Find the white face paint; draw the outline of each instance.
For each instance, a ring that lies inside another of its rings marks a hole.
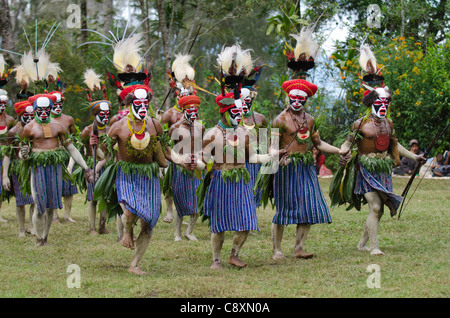
[[[302,109],[306,102],[308,97],[307,93],[301,90],[297,89],[292,89],[294,90],[289,91],[289,105],[293,111],[299,111]]]
[[[52,108],[52,104],[49,98],[45,97],[40,97],[34,102],[36,103],[35,112],[37,116],[42,122],[46,122],[49,119]]]
[[[384,88],[376,88],[375,91],[377,92],[378,96],[377,101],[376,99],[372,105],[372,114],[378,118],[385,118],[386,116],[390,101],[389,96]]]
[[[8,101],[8,96],[4,95],[0,95],[0,114],[4,112],[6,108],[6,105]]]
[[[149,104],[147,91],[143,89],[138,89],[134,92],[135,98],[132,102],[131,108],[134,116],[138,119],[140,120],[144,120],[147,115],[148,107]]]
[[[241,91],[241,97],[243,101],[242,108],[242,114],[245,115],[249,113],[250,113],[252,105],[252,99],[250,96],[250,90],[247,88],[242,88]]]
[[[52,109],[52,113],[56,115],[60,115],[62,111],[62,106],[63,102],[62,99],[62,95],[58,93],[54,93],[53,96],[56,96],[56,100],[53,105]]]
[[[238,100],[235,100],[235,106],[226,111],[229,113],[229,120],[231,125],[233,126],[237,126],[241,122],[242,116],[242,102],[239,98]]]
[[[108,125],[110,113],[110,109],[108,103],[105,102],[101,102],[99,106],[100,110],[96,116],[96,119],[98,123],[102,126]]]
[[[21,119],[24,125],[28,124],[32,119],[33,121],[34,115],[34,111],[32,106],[28,106],[25,108],[25,112],[22,114]]]

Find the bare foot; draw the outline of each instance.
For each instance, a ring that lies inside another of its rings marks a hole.
[[[220,261],[213,261],[212,266],[211,264],[210,269],[223,269],[222,265]]]
[[[39,246],[44,246],[44,240],[42,239],[37,239],[36,242],[36,246],[41,247]]]
[[[379,248],[375,248],[371,250],[370,254],[373,255],[384,255],[384,254]]]
[[[273,260],[282,260],[286,259],[285,255],[281,252],[277,251],[276,253],[275,251],[272,257]]]
[[[184,235],[188,240],[193,241],[198,241],[198,239],[192,234],[185,233]]]
[[[367,246],[363,246],[359,244],[358,243],[357,248],[358,250],[363,251],[370,251],[370,248]]]
[[[164,219],[162,220],[167,223],[171,223],[173,220],[173,216],[171,215],[166,215]]]
[[[139,267],[130,265],[129,272],[137,275],[146,275],[147,273],[141,270]]]
[[[182,241],[182,237],[178,235],[176,235],[174,239],[175,243],[176,242]]]
[[[234,255],[231,255],[228,261],[228,262],[230,265],[234,265],[240,268],[246,267],[248,264],[239,259],[240,258]]]
[[[90,231],[89,229],[89,234],[92,235],[98,235],[99,234],[95,229],[91,229]]]
[[[19,232],[19,237],[18,235],[19,238],[23,237],[27,237],[26,236],[25,232]]]
[[[122,246],[126,247],[127,248],[131,248],[129,249],[134,250],[134,241],[132,233],[126,232],[124,232],[123,237],[121,241]]]
[[[55,219],[54,217],[52,222],[55,223],[60,223],[59,217],[55,217]]]
[[[299,250],[295,250],[292,256],[296,258],[310,259],[315,255],[312,253],[307,253],[301,248],[297,249]]]
[[[66,216],[65,221],[71,223],[76,223],[76,221],[69,217],[67,217]]]
[[[26,233],[30,233],[29,234],[34,236],[35,234],[34,228],[31,227],[27,229],[26,232]]]
[[[110,232],[105,226],[104,228],[100,228],[99,230],[99,234],[109,234]]]

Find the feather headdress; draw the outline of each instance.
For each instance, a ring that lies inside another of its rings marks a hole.
[[[253,61],[250,53],[251,49],[244,50],[243,51],[239,45],[235,45],[228,47],[222,47],[222,50],[217,59],[217,65],[220,70],[222,95],[225,95],[225,87],[234,90],[236,100],[238,97],[245,77],[251,73],[253,69]]]
[[[0,54],[0,77],[3,77],[4,72],[6,67],[6,63],[4,58],[2,54]]]
[[[296,44],[295,49],[286,44],[284,52],[288,59],[289,60],[288,65],[289,68],[294,71],[293,77],[298,77],[303,79],[309,74],[305,73],[316,65],[314,61],[318,53],[320,46],[313,38],[313,28],[307,27],[303,27],[299,34],[290,34],[296,40]]]
[[[113,61],[114,65],[119,72],[140,72],[142,69],[142,65],[141,48],[144,43],[142,40],[142,34],[139,33],[128,38],[119,41],[115,44],[114,48]]]
[[[107,98],[106,87],[102,84],[102,80],[100,76],[92,69],[87,69],[84,73],[83,75],[84,79],[83,83],[85,83],[88,88],[87,90],[86,88],[88,102],[92,102],[94,100],[102,99],[107,100]],[[103,96],[97,96],[97,92],[101,92]]]
[[[189,63],[192,55],[177,54],[173,63],[172,64],[172,72],[169,74],[171,79],[170,86],[173,90],[176,96],[183,95],[188,95],[195,94],[195,88],[194,90],[195,82],[195,71],[193,67]]]
[[[363,76],[363,80],[371,86],[375,86],[384,85],[383,80],[384,82],[384,77],[379,74],[381,70],[378,70],[377,61],[375,56],[368,44],[363,44],[360,48],[360,52],[359,63],[361,67],[367,74]]]

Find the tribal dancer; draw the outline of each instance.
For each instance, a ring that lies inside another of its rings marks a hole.
[[[184,113],[179,104],[179,99],[183,97],[195,94],[195,90],[192,85],[195,75],[195,71],[189,63],[191,56],[180,54],[176,56],[172,66],[171,79],[170,86],[176,99],[176,104],[161,115],[160,122],[165,132],[169,130],[174,124],[178,122],[184,117]],[[164,182],[163,193],[165,197],[167,211],[163,221],[169,223],[173,222],[173,207],[174,199],[172,195],[172,186],[171,182],[173,178],[174,168],[173,164],[170,162],[168,169],[165,170],[163,178],[166,180]]]
[[[105,169],[106,160],[110,157],[107,147],[103,142],[100,147],[96,147],[96,161],[93,160],[94,152],[94,148],[90,142],[91,137],[96,139],[95,144],[99,144],[101,139],[108,133],[109,128],[108,124],[111,111],[111,105],[106,96],[106,88],[101,83],[100,77],[96,74],[94,70],[90,69],[84,73],[85,82],[88,87],[88,93],[89,107],[91,112],[94,117],[94,123],[85,127],[81,133],[81,140],[83,141],[86,151],[86,155],[91,162],[96,164],[95,170],[96,178],[101,176]],[[88,208],[89,232],[91,235],[102,234],[108,234],[109,232],[106,227],[107,215],[106,209],[100,210],[99,230],[97,233],[96,228],[97,201],[93,200],[94,181],[87,184],[87,191],[86,198],[88,202]],[[98,92],[103,96],[92,96]],[[104,157],[108,153],[108,158]]]
[[[3,147],[7,144],[8,131],[14,126],[14,119],[5,113],[7,102],[8,104],[9,98],[7,92],[3,89],[0,88],[0,147],[3,149],[7,149]],[[2,157],[0,163],[0,169],[2,165],[4,155],[4,151],[1,151],[1,155]],[[0,223],[8,222],[0,216]],[[2,188],[1,183],[2,185],[2,181],[0,178],[0,193],[1,195]],[[2,204],[2,199],[0,199],[0,211]]]
[[[197,238],[193,235],[193,230],[198,217],[198,207],[196,191],[200,183],[200,179],[194,172],[174,164],[171,183],[173,198],[177,213],[174,218],[175,222],[175,241],[181,241],[181,227],[184,216],[190,216],[190,220],[184,236],[190,240],[197,241]],[[180,156],[195,156],[195,158],[201,158],[201,144],[196,147],[195,143],[201,142],[204,131],[204,126],[197,122],[198,109],[201,101],[199,97],[195,95],[190,95],[179,98],[178,104],[184,113],[184,117],[172,126],[168,132],[174,142],[174,148],[180,149]]]
[[[385,254],[380,250],[377,239],[379,223],[384,211],[384,204],[390,209],[391,216],[395,215],[403,197],[392,193],[392,166],[400,164],[399,155],[404,157],[423,162],[425,159],[422,154],[417,155],[407,150],[398,142],[394,134],[394,124],[388,116],[388,108],[391,101],[392,95],[388,87],[384,85],[383,78],[377,69],[376,59],[368,45],[362,45],[360,52],[360,65],[368,74],[362,79],[370,85],[362,84],[368,89],[364,94],[362,102],[368,109],[368,114],[354,122],[351,128],[356,134],[350,134],[341,148],[349,154],[341,159],[343,163],[347,162],[345,169],[348,176],[346,185],[342,178],[342,173],[337,172],[330,188],[330,196],[333,204],[339,204],[350,203],[359,210],[362,202],[367,201],[369,208],[369,212],[360,241],[356,247],[360,250],[369,251],[373,255],[380,255]],[[336,184],[339,188],[342,184],[344,192],[341,196],[336,189]],[[352,146],[356,141],[357,151],[353,151],[353,156],[350,155]],[[370,246],[366,245],[370,239]],[[379,86],[372,87],[368,85]]]
[[[303,79],[292,79],[283,83],[282,88],[289,96],[289,106],[275,118],[272,127],[279,128],[279,137],[280,149],[287,149],[287,155],[282,158],[280,162],[281,167],[275,174],[273,178],[273,188],[276,213],[272,222],[273,259],[276,260],[285,258],[281,248],[282,239],[285,226],[296,223],[297,229],[293,257],[302,258],[311,258],[314,254],[305,252],[303,248],[312,224],[321,223],[331,223],[331,216],[326,201],[319,184],[309,143],[312,142],[320,151],[329,153],[340,154],[340,149],[328,144],[320,139],[319,133],[315,127],[314,118],[307,113],[304,107],[308,99],[316,93],[318,86]],[[314,60],[319,46],[313,41],[311,30],[303,28],[299,36],[297,46],[288,66],[295,71],[294,77],[305,77],[306,71],[314,66]]]
[[[253,106],[253,101],[256,97],[257,93],[254,87],[259,76],[262,70],[260,67],[257,72],[254,80],[249,80],[241,90],[242,99],[244,101],[242,109],[242,123],[244,127],[248,129],[251,134],[255,134],[255,140],[259,141],[259,129],[268,127],[266,119],[264,115],[254,111]],[[258,174],[262,164],[249,164],[247,161],[246,167],[250,174],[251,179],[254,185]],[[255,189],[255,203],[258,208],[261,205],[260,200],[261,202],[262,190],[260,189]],[[259,149],[259,151],[263,151],[263,149]]]
[[[55,209],[62,209],[62,190],[63,168],[65,171],[65,160],[64,151],[60,147],[61,143],[70,154],[74,158],[75,162],[81,166],[85,172],[85,176],[88,181],[92,180],[92,172],[88,167],[79,152],[75,147],[67,136],[67,131],[65,127],[52,119],[50,115],[53,104],[56,100],[56,96],[49,94],[38,94],[29,98],[29,102],[32,103],[35,114],[35,119],[26,125],[23,130],[21,135],[21,139],[30,142],[31,148],[26,144],[21,147],[20,152],[20,157],[26,160],[30,167],[31,173],[31,191],[35,205],[35,210],[33,216],[33,222],[38,246],[47,245],[47,241]]]
[[[62,113],[63,108],[63,104],[65,100],[64,95],[59,91],[54,91],[49,94],[56,96],[56,100],[53,105],[51,113],[51,118],[63,125],[66,129],[70,138],[75,138],[77,131],[73,117]],[[75,222],[70,216],[74,194],[78,193],[77,187],[69,180],[63,180],[63,190],[62,195],[64,199],[64,209],[65,215],[64,217],[65,221],[73,223]],[[67,157],[67,168],[70,174],[72,174],[74,166],[74,161]],[[59,222],[57,211],[55,211],[54,216],[54,221]]]
[[[249,265],[238,257],[250,231],[259,229],[256,212],[256,208],[250,176],[245,166],[245,160],[256,163],[268,162],[274,158],[278,159],[279,151],[272,155],[260,155],[254,152],[249,145],[249,137],[248,130],[239,124],[242,117],[242,102],[240,94],[240,84],[243,78],[252,68],[251,57],[248,51],[243,51],[239,46],[225,47],[218,58],[219,68],[225,72],[222,76],[223,81],[233,92],[220,94],[215,98],[220,110],[221,117],[217,125],[208,131],[203,138],[203,161],[205,165],[212,157],[214,161],[213,168],[208,172],[199,188],[199,205],[202,209],[205,216],[210,218],[212,252],[213,256],[212,269],[222,269],[221,253],[226,231],[234,231],[233,245],[228,263],[238,267],[244,267]]]
[[[138,266],[149,244],[151,236],[159,218],[161,203],[161,196],[159,178],[159,167],[167,167],[167,161],[158,138],[162,133],[162,128],[159,122],[155,119],[147,117],[148,106],[152,95],[151,89],[145,85],[130,85],[122,90],[121,98],[130,108],[129,115],[124,119],[118,121],[111,126],[107,135],[117,142],[117,163],[110,168],[116,170],[116,177],[117,201],[120,205],[122,210],[122,222],[124,226],[123,238],[121,242],[123,246],[131,249],[135,248],[133,228],[137,220],[141,219],[141,231],[136,241],[136,250],[130,265],[129,272],[139,275],[146,274]],[[97,192],[101,195],[104,189],[100,187],[103,179],[107,179],[108,175],[106,171],[96,184],[94,192],[94,200]]]
[[[10,191],[11,187],[11,179],[16,203],[16,215],[19,226],[19,237],[25,237],[26,232],[34,235],[34,231],[32,221],[32,216],[35,205],[31,193],[22,194],[22,187],[19,181],[19,144],[14,140],[16,136],[21,134],[25,125],[32,121],[34,117],[34,112],[32,104],[28,101],[22,101],[15,104],[14,107],[19,119],[16,125],[8,132],[8,145],[10,146],[7,154],[3,158],[3,178],[2,176],[4,190]],[[27,230],[25,230],[25,206],[30,204],[29,215],[29,220]]]

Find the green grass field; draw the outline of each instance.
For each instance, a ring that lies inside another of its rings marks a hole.
[[[381,221],[379,240],[381,250],[386,254],[382,256],[372,256],[356,249],[367,213],[367,205],[360,211],[345,211],[345,207],[332,209],[333,224],[313,226],[306,244],[306,251],[315,253],[315,257],[309,260],[287,258],[283,261],[272,262],[271,222],[274,212],[271,208],[258,208],[260,232],[250,235],[240,255],[250,265],[243,269],[234,268],[227,264],[232,242],[232,233],[227,233],[222,253],[224,269],[220,271],[210,270],[211,258],[210,234],[208,224],[198,221],[195,232],[199,242],[186,241],[173,242],[173,224],[164,223],[165,207],[153,234],[150,245],[140,267],[149,274],[140,278],[127,272],[133,252],[124,248],[117,242],[115,221],[107,225],[111,234],[96,236],[89,236],[86,207],[83,193],[75,196],[72,214],[77,223],[52,224],[49,237],[49,246],[35,247],[35,237],[19,238],[15,212],[15,202],[4,202],[0,215],[9,222],[0,224],[0,298],[39,298],[43,297],[60,298],[120,298],[124,297],[153,298],[341,298],[404,298],[408,297],[429,298],[447,298],[449,294],[449,250],[450,180],[434,180],[424,179],[399,221],[385,214]],[[291,255],[295,241],[295,226],[287,226],[283,241],[283,250],[287,257]],[[379,266],[380,288],[369,288],[367,282],[371,273],[366,270],[371,263]],[[72,263],[80,267],[81,288],[69,288],[67,283],[73,273],[67,269]],[[394,192],[399,194],[407,183],[407,179],[397,177],[394,181]],[[328,202],[328,189],[331,179],[319,179]],[[417,179],[412,186],[411,193],[417,184]],[[63,219],[63,211],[59,211],[59,217]]]

